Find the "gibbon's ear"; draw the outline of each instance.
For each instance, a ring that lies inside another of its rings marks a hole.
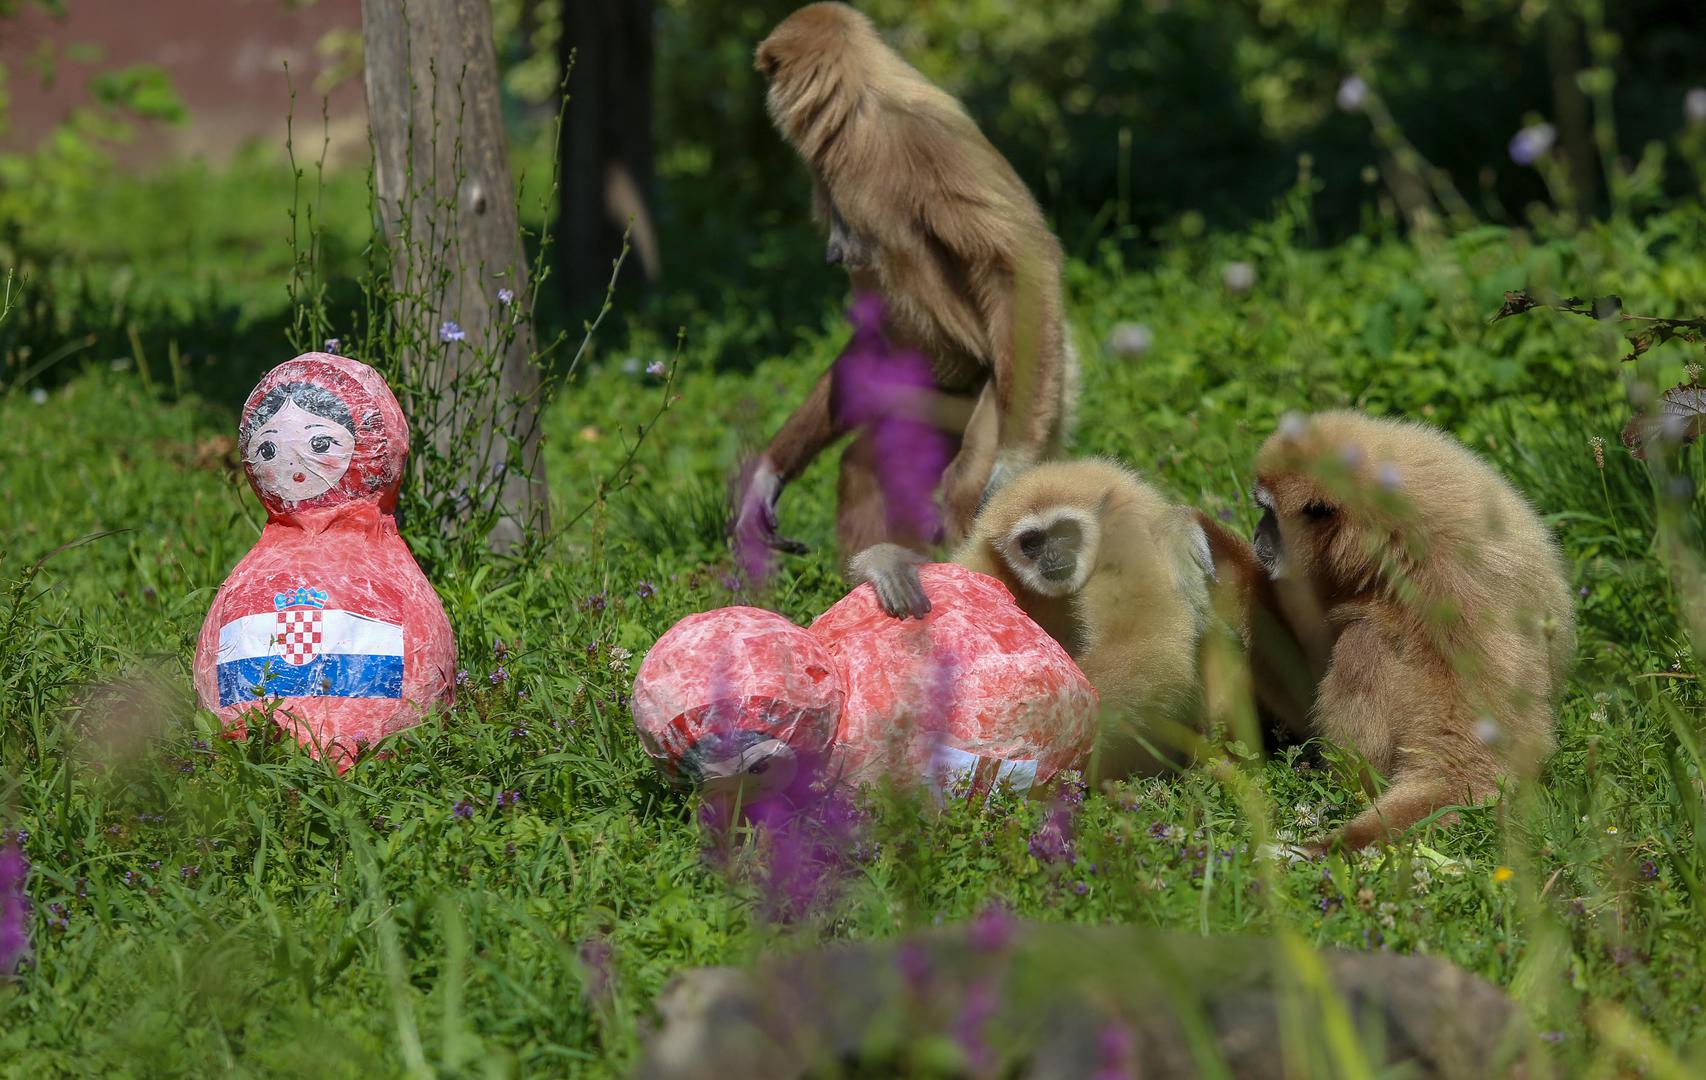
[[[1117,494],[1117,490],[1111,486],[1103,494],[1098,502],[1095,516],[1099,522],[1104,518],[1110,509]]]

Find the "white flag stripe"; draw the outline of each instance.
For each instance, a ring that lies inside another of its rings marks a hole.
[[[403,632],[401,627],[342,610],[325,610],[320,612],[321,640],[312,650],[316,655],[333,654],[403,656]],[[241,617],[221,626],[217,659],[219,663],[258,657],[281,656],[284,648],[277,641],[279,621],[277,612],[265,612]]]

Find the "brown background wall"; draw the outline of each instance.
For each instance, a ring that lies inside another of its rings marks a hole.
[[[360,0],[66,0],[67,16],[59,20],[33,7],[0,24],[0,62],[8,69],[9,128],[0,139],[0,149],[12,151],[31,148],[75,107],[93,103],[86,87],[91,74],[141,63],[157,64],[169,73],[190,114],[183,125],[138,122],[136,140],[116,153],[121,163],[134,168],[182,155],[200,155],[216,161],[255,141],[282,149],[290,100],[284,62],[296,89],[297,154],[311,160],[319,149],[321,95],[314,82],[334,64],[315,47],[329,31],[360,31]],[[332,158],[342,161],[367,155],[364,98],[358,69],[330,91]],[[58,58],[52,84],[44,86],[34,59],[46,46]],[[98,47],[99,59],[77,62],[65,58],[66,49],[78,44]]]

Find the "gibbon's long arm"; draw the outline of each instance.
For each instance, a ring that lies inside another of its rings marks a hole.
[[[782,488],[800,474],[819,454],[845,432],[836,421],[830,404],[833,367],[819,378],[804,400],[789,417],[751,468],[740,495],[736,513],[735,535],[760,541],[772,548],[793,554],[804,554],[808,549],[804,543],[780,535],[777,508]]]

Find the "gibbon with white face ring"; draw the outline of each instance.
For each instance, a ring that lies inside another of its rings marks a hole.
[[[1194,728],[1199,697],[1198,648],[1211,619],[1208,587],[1214,568],[1205,534],[1191,509],[1171,504],[1127,468],[1109,461],[1091,459],[1041,464],[1020,472],[990,498],[952,561],[1003,581],[1020,606],[1072,656],[1101,696],[1104,730],[1090,772],[1093,781],[1151,771],[1170,761],[1144,744],[1160,723],[1172,720]],[[854,581],[871,581],[885,610],[898,617],[923,616],[930,608],[915,569],[925,559],[904,547],[883,543],[859,552],[849,563]]]
[[[1338,831],[1304,845],[1312,855],[1336,845],[1355,850],[1402,832],[1444,806],[1482,802],[1496,795],[1505,776],[1531,774],[1551,749],[1555,708],[1575,645],[1573,602],[1558,547],[1532,506],[1497,472],[1449,436],[1419,424],[1372,418],[1348,411],[1290,420],[1257,453],[1255,499],[1265,509],[1252,547],[1272,583],[1265,596],[1309,658],[1316,689],[1306,723],[1310,733],[1354,749],[1390,783],[1369,808]]]

